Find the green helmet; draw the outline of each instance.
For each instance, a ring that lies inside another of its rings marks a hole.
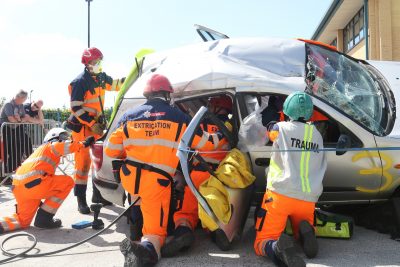
[[[293,120],[299,120],[301,117],[305,120],[309,120],[312,115],[313,111],[313,105],[311,97],[307,94],[303,92],[299,91],[298,91],[289,95],[286,99],[283,105],[283,111],[285,115],[286,115]]]

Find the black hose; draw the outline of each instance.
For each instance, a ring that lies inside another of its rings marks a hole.
[[[103,233],[104,231],[108,229],[120,219],[131,207],[137,203],[140,198],[139,196],[130,206],[115,219],[111,222],[108,226],[94,234],[83,240],[79,242],[64,248],[57,250],[44,253],[34,254],[26,254],[34,248],[37,244],[37,240],[35,236],[31,234],[27,233],[20,233],[14,234],[8,237],[2,241],[1,245],[1,249],[5,255],[10,257],[0,261],[0,265],[1,265],[9,261],[18,257],[28,258],[41,257],[56,254],[70,249],[80,245]],[[18,254],[11,253],[4,248],[4,244],[9,240],[19,236],[27,236],[32,238],[34,243],[26,250]]]

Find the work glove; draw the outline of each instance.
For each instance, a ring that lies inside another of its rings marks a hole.
[[[106,83],[111,85],[113,82],[113,81],[112,77],[108,76],[105,72],[102,72],[97,75],[97,77],[98,83],[104,88]]]
[[[96,134],[99,135],[103,135],[103,132],[104,128],[100,123],[96,123],[91,127],[91,131]]]
[[[86,138],[85,141],[82,142],[82,144],[86,147],[88,147],[95,143],[95,138],[92,136],[90,136]]]

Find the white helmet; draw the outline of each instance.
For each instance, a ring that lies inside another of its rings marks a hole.
[[[43,142],[46,143],[52,141],[60,141],[67,140],[69,136],[68,132],[62,128],[51,128],[45,136]]]

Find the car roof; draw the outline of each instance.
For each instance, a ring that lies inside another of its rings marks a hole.
[[[182,95],[217,90],[224,88],[234,88],[238,91],[280,91],[288,94],[294,91],[303,90],[307,87],[304,80],[305,66],[305,42],[294,39],[260,38],[232,38],[194,44],[148,55],[144,60],[142,76],[131,87],[125,97],[136,97],[141,96],[144,85],[149,76],[154,72],[162,74],[168,77],[177,95]]]

